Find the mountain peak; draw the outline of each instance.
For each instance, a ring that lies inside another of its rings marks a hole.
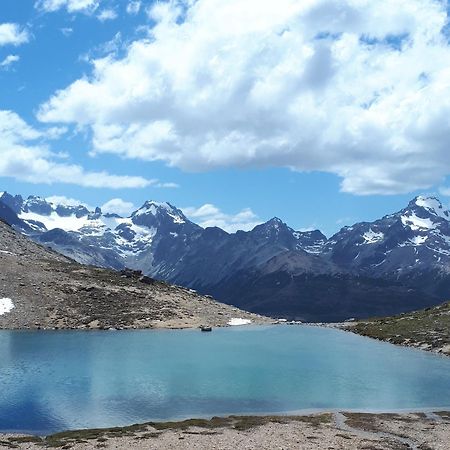
[[[449,220],[450,220],[450,212],[443,206],[441,202],[437,197],[431,196],[423,196],[421,195],[416,197],[409,203],[409,207],[416,209],[417,207],[423,209],[430,214]]]
[[[156,217],[167,216],[171,217],[174,223],[182,224],[186,222],[187,220],[182,211],[167,202],[157,202],[152,200],[148,200],[136,211],[132,214],[132,218],[135,219],[147,217],[152,216]]]
[[[275,216],[265,223],[268,225],[276,226],[285,225],[283,221],[279,218]]]

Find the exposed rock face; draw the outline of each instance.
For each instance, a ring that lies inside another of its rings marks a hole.
[[[23,198],[2,193],[0,203],[10,206],[16,215],[9,220],[17,230],[81,263],[117,269],[128,267],[141,271],[147,276],[196,289],[205,294],[213,294],[222,301],[255,311],[282,317],[316,321],[343,320],[349,317],[394,314],[436,304],[450,296],[450,215],[435,198],[417,197],[403,210],[370,223],[364,222],[345,227],[328,240],[319,230],[303,232],[293,230],[278,218],[274,218],[248,232],[240,231],[230,234],[216,227],[204,229],[187,219],[181,210],[168,203],[149,201],[127,218],[112,214],[103,214],[101,210],[89,211],[83,206],[58,205],[36,197]]]
[[[36,244],[13,230],[10,226],[0,221],[0,300],[9,299],[12,303],[6,312],[0,311],[0,328],[18,329],[31,328],[80,328],[91,329],[102,328],[197,327],[201,325],[224,326],[234,317],[248,318],[254,323],[269,322],[264,318],[246,313],[197,294],[187,289],[154,280],[136,271],[127,271],[121,272],[81,265],[55,252]]]

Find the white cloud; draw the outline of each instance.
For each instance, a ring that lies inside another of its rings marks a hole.
[[[102,211],[105,213],[112,213],[117,214],[123,216],[128,216],[136,209],[135,205],[131,202],[124,201],[123,199],[117,198],[113,198],[101,206]]]
[[[249,231],[262,222],[254,212],[250,208],[246,208],[234,215],[230,214],[226,214],[214,205],[212,204],[205,204],[199,208],[191,207],[183,208],[183,212],[190,218],[204,228],[217,226],[229,232],[235,232],[239,230]]]
[[[49,135],[45,132],[39,131],[30,126],[13,112],[0,110],[0,176],[12,177],[18,180],[34,183],[68,183],[88,187],[111,188],[115,189],[124,188],[137,188],[150,186],[158,182],[155,180],[150,180],[136,176],[119,176],[110,174],[104,171],[98,172],[87,171],[78,165],[58,162],[63,155],[51,152],[47,146],[41,142],[55,137],[55,129],[49,129]]]
[[[118,16],[116,11],[112,9],[103,9],[97,16],[97,18],[102,22],[116,19]]]
[[[18,46],[24,43],[28,42],[30,37],[28,31],[17,24],[13,23],[4,23],[0,25],[0,46],[9,45]]]
[[[141,1],[130,1],[127,6],[126,9],[127,13],[133,15],[138,14],[140,10],[141,6]]]
[[[35,7],[40,10],[47,12],[54,12],[60,9],[65,8],[69,13],[84,12],[90,12],[94,11],[98,6],[101,0],[39,0],[35,2]]]
[[[4,68],[9,68],[10,65],[20,60],[20,57],[17,55],[7,55],[0,63],[0,67],[6,69]]]
[[[407,192],[439,183],[450,171],[450,47],[444,30],[447,23],[446,4],[443,0],[307,0],[212,0],[180,1],[156,2],[148,13],[157,26],[149,30],[149,37],[131,43],[124,58],[114,55],[92,61],[92,74],[55,93],[39,110],[39,119],[45,122],[73,123],[91,129],[93,152],[147,160],[161,160],[186,170],[209,170],[222,167],[286,167],[300,171],[326,171],[342,177],[342,191],[360,194]]]
[[[69,27],[64,27],[60,29],[60,30],[65,37],[69,37],[73,32],[73,28]]]
[[[73,198],[69,198],[65,196],[60,196],[56,195],[54,196],[50,196],[45,198],[46,202],[52,203],[56,205],[69,206],[77,207],[78,206],[84,206],[90,211],[94,209],[94,208],[86,203],[79,200]]]
[[[157,182],[159,183],[155,184],[155,187],[161,188],[174,189],[179,188],[180,186],[179,184],[172,182]]]

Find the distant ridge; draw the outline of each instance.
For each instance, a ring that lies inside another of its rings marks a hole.
[[[222,301],[253,311],[283,317],[312,321],[343,320],[347,318],[395,314],[439,303],[450,297],[450,214],[436,197],[417,196],[404,209],[371,222],[361,222],[344,228],[328,239],[318,230],[304,232],[292,229],[279,218],[274,218],[248,232],[228,233],[216,227],[204,229],[187,218],[180,209],[168,203],[148,200],[128,217],[102,213],[100,207],[91,212],[83,205],[70,206],[53,203],[39,197],[31,196],[27,199],[2,192],[0,201],[15,213],[15,229],[81,263],[117,269],[128,267],[142,271],[147,275],[214,295]]]

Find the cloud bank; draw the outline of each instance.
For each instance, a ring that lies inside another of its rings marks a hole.
[[[94,172],[84,170],[80,165],[62,163],[58,154],[51,152],[47,146],[41,143],[44,140],[52,139],[59,135],[58,130],[53,129],[43,132],[37,130],[30,126],[15,113],[10,111],[0,110],[0,176],[11,177],[23,181],[34,183],[60,183],[73,184],[88,187],[120,189],[121,188],[138,188],[150,186],[158,183],[158,180],[150,180],[136,176],[119,176],[110,174],[106,171]]]
[[[357,194],[384,194],[403,193],[439,183],[450,173],[450,51],[446,27],[448,21],[445,2],[434,0],[261,0],[173,0],[155,3],[147,12],[156,25],[148,29],[148,37],[131,42],[124,57],[113,55],[92,61],[92,72],[56,93],[40,108],[38,116],[42,122],[74,124],[91,130],[93,152],[151,161],[159,160],[188,171],[205,171],[225,167],[285,167],[299,171],[325,171],[342,177],[341,190]],[[52,0],[52,4],[75,3]]]

